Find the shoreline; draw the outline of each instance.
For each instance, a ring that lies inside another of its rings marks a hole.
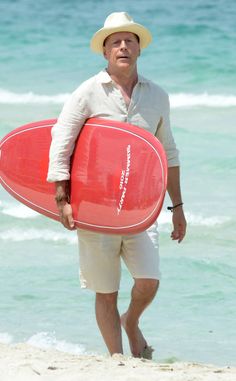
[[[113,356],[87,355],[76,355],[62,352],[50,349],[45,350],[34,347],[27,344],[0,344],[0,367],[1,381],[93,381],[97,379],[105,381],[137,381],[147,379],[150,381],[168,381],[172,380],[179,381],[235,381],[236,377],[236,367],[229,366],[221,367],[214,365],[189,362],[177,362],[172,364],[162,363],[158,363],[154,361],[129,357],[117,354]]]

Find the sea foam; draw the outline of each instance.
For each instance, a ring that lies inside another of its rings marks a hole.
[[[70,343],[63,340],[57,340],[54,333],[42,332],[38,332],[40,333],[35,334],[27,340],[27,343],[35,347],[37,347],[43,349],[55,349],[63,352],[70,353],[78,355],[85,354],[85,349],[82,345]]]
[[[5,333],[1,333],[0,331],[0,343],[3,344],[11,344],[13,341],[13,336],[9,335],[11,334]]]
[[[171,108],[185,108],[200,107],[221,108],[236,107],[236,95],[232,94],[210,94],[205,92],[200,94],[188,93],[182,93],[170,94],[170,102]],[[69,95],[68,93],[61,93],[53,95],[45,94],[36,94],[31,91],[24,93],[17,93],[4,89],[0,89],[0,104],[42,104],[62,104],[68,99]]]
[[[176,94],[170,94],[170,106],[173,108],[183,108],[204,107],[217,108],[221,108],[236,107],[236,95],[213,94],[204,93],[200,94],[184,93],[180,93]]]
[[[4,203],[0,202],[0,209],[2,214],[11,216],[17,218],[24,219],[35,218],[36,218],[41,215],[23,204],[9,203]]]
[[[17,242],[38,240],[52,242],[64,242],[72,245],[77,244],[77,236],[74,232],[70,232],[65,229],[63,230],[55,230],[42,228],[27,228],[15,227],[10,229],[0,230],[0,240],[7,241]],[[193,214],[187,211],[185,214],[189,226],[202,227],[206,227],[210,228],[223,225],[231,220],[231,218],[227,216],[212,216],[206,217],[199,214]],[[163,210],[158,219],[158,224],[160,231],[165,231],[168,225],[172,223],[171,215]],[[157,229],[157,225],[155,223],[149,230],[150,233],[156,233]]]
[[[0,240],[7,241],[17,242],[32,241],[36,240],[54,242],[65,242],[71,244],[77,243],[77,236],[75,233],[67,231],[54,231],[49,229],[29,228],[31,229],[14,228],[3,230],[0,233]]]
[[[85,348],[83,345],[71,343],[64,340],[59,340],[56,338],[54,333],[44,332],[40,332],[33,335],[28,339],[27,338],[25,342],[30,345],[38,348],[45,349],[55,349],[62,352],[78,355],[86,354]],[[0,333],[0,344],[16,344],[18,343],[13,336],[8,333]]]
[[[15,93],[7,90],[1,89],[0,90],[0,104],[63,104],[69,96],[69,94],[44,95],[36,94],[30,91],[25,93]]]
[[[186,219],[189,225],[198,226],[213,227],[218,225],[222,225],[229,222],[232,219],[228,216],[207,216],[207,217],[201,214],[196,214],[186,211],[185,214]],[[160,215],[158,219],[158,224],[159,226],[168,224],[172,222],[171,214],[163,210]]]

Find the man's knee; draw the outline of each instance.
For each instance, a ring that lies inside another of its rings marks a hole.
[[[135,288],[140,295],[144,295],[143,296],[148,298],[149,297],[151,298],[155,296],[157,292],[159,285],[159,280],[155,279],[135,279]]]
[[[118,292],[113,292],[115,293],[96,293],[96,302],[101,304],[105,304],[111,307],[112,306],[116,306],[117,304],[117,300]]]

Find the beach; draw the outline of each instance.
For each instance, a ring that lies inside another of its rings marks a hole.
[[[1,381],[87,381],[101,380],[106,381],[137,381],[141,380],[158,381],[235,381],[236,377],[236,367],[220,367],[196,363],[185,363],[179,362],[171,364],[159,363],[149,360],[127,357],[118,354],[111,356],[101,356],[89,355],[79,356],[68,354],[53,350],[44,350],[25,344],[20,344],[11,346],[0,344],[0,367]]]

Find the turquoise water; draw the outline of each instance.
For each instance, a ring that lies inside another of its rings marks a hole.
[[[112,1],[60,1],[0,0],[0,137],[22,124],[37,120],[56,117],[69,93],[83,81],[104,67],[104,59],[89,51],[90,37],[103,23],[106,16],[113,11],[126,10],[139,22],[149,27],[155,41],[141,54],[138,71],[165,88],[170,95],[173,132],[181,154],[182,189],[188,223],[188,234],[184,242],[179,245],[170,241],[171,217],[164,208],[159,220],[162,281],[158,296],[141,321],[145,334],[155,348],[155,357],[158,361],[187,360],[235,365],[236,341],[235,323],[236,319],[236,258],[235,218],[236,160],[235,142],[236,134],[236,72],[235,25],[236,6],[234,0],[204,1]],[[92,293],[80,290],[78,279],[78,251],[75,233],[67,232],[58,224],[39,215],[15,201],[1,187],[0,192],[0,263],[1,267],[0,288],[0,341],[9,343],[26,342],[43,347],[53,347],[75,353],[106,353],[105,348],[96,327],[94,315],[94,297]],[[120,293],[120,311],[125,310],[128,304],[131,279],[124,267]],[[150,234],[155,242],[156,232],[153,228]],[[128,346],[125,340],[125,349],[128,354]]]

